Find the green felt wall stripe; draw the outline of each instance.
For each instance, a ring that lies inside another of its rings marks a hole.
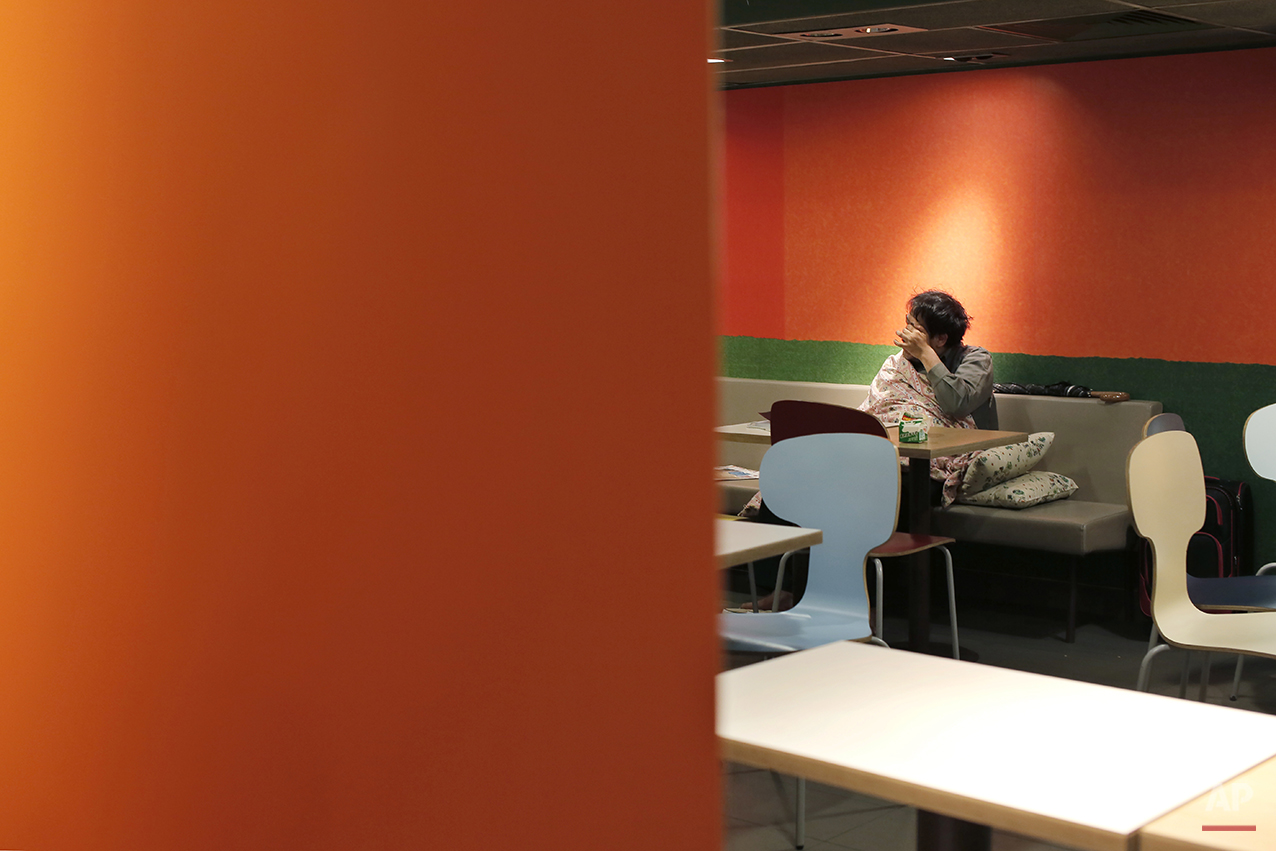
[[[999,382],[1050,384],[1061,380],[1099,390],[1126,391],[1134,398],[1161,401],[1166,411],[1178,413],[1197,440],[1206,472],[1222,478],[1248,481],[1255,492],[1255,567],[1276,559],[1276,483],[1259,478],[1246,462],[1242,441],[1243,424],[1251,411],[1276,401],[1276,365],[1179,362],[1149,359],[1075,358],[993,353],[995,376]],[[798,341],[743,337],[721,337],[721,374],[729,377],[867,384],[896,347],[828,341]]]

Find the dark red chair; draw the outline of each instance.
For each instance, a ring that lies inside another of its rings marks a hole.
[[[779,400],[772,405],[769,416],[771,424],[771,443],[774,444],[786,439],[820,433],[865,433],[887,438],[887,430],[877,418],[867,412],[834,404],[796,400]]]

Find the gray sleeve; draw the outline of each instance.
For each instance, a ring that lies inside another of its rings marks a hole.
[[[991,355],[986,350],[971,346],[953,372],[941,362],[926,373],[940,407],[948,415],[955,417],[967,416],[990,399],[993,391],[993,369]]]

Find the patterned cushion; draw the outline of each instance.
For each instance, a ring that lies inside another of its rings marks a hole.
[[[962,485],[962,494],[974,494],[1028,472],[1038,463],[1052,443],[1055,435],[1051,432],[1033,433],[1026,442],[981,451],[976,455],[967,468]]]
[[[969,504],[1004,508],[1019,509],[1042,503],[1066,498],[1075,492],[1078,486],[1072,479],[1057,473],[1042,471],[1034,471],[1016,477],[980,492],[959,496],[958,502]]]

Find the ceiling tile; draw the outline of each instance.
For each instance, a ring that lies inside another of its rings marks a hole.
[[[887,9],[877,9],[830,16],[797,19],[789,18],[747,25],[749,31],[768,33],[792,33],[811,29],[861,26],[878,23],[891,23],[926,29],[941,29],[975,26],[997,23],[1094,14],[1115,14],[1131,11],[1131,6],[1107,0],[951,0],[947,2]]]
[[[852,13],[934,4],[937,0],[720,0],[721,21],[726,27],[756,23],[840,15]]]
[[[719,50],[726,50],[789,43],[784,39],[779,39],[764,35],[727,29],[719,29]]]
[[[952,64],[931,57],[901,56],[865,59],[853,62],[839,62],[810,66],[734,72],[728,72],[721,75],[721,81],[729,87],[733,85],[750,84],[833,81],[846,79],[896,75],[944,70],[944,66]]]
[[[1124,39],[1106,39],[1089,42],[1077,42],[1006,48],[998,52],[1007,53],[1007,61],[1013,64],[1122,58],[1150,55],[1207,50],[1213,47],[1253,47],[1276,46],[1276,36],[1217,29],[1202,32],[1176,33]]]
[[[718,55],[733,60],[721,66],[718,79],[724,86],[733,87],[935,72],[971,71],[986,68],[1260,47],[1276,47],[1276,0],[956,0],[721,0],[724,19],[739,26],[720,33],[723,48]],[[777,34],[860,27],[872,24],[889,24],[926,30],[813,42],[773,37]],[[991,52],[999,55],[983,64],[944,62],[939,57]]]
[[[877,36],[853,40],[858,46],[904,53],[928,54],[938,52],[957,52],[988,49],[1010,46],[1041,43],[1040,39],[976,28],[960,28],[943,30]],[[841,39],[832,43],[845,44]]]
[[[1189,5],[1176,6],[1167,11],[1173,14],[1205,20],[1226,26],[1259,30],[1266,32],[1276,32],[1276,3],[1271,0],[1220,0],[1220,2],[1204,3],[1195,2]]]
[[[782,45],[729,51],[720,55],[729,60],[728,67],[723,68],[724,72],[748,68],[761,68],[802,65],[859,59],[882,55],[877,52],[833,45],[790,42]]]

